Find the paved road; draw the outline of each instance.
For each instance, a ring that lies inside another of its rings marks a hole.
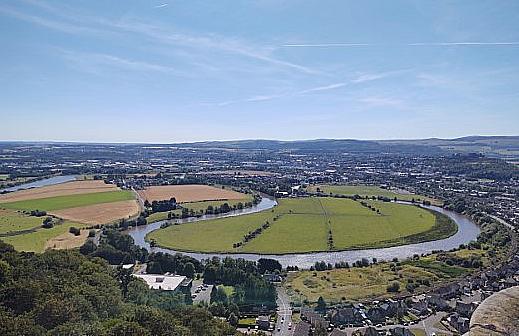
[[[492,215],[486,214],[489,216],[494,219],[498,221],[502,224],[513,230],[517,229],[515,227],[504,220],[494,215]]]
[[[273,335],[280,336],[292,336],[294,327],[293,324],[289,331],[289,327],[292,323],[292,310],[289,298],[284,289],[279,285],[276,290],[277,290],[277,299],[276,301],[278,306],[277,311],[278,318]]]

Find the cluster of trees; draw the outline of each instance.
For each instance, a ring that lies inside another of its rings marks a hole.
[[[518,179],[519,177],[519,168],[516,166],[503,160],[483,157],[479,155],[468,155],[459,154],[443,158],[445,162],[441,162],[441,165],[446,173],[454,175],[463,175],[469,178],[480,179],[490,179],[498,181],[506,181],[513,178]]]
[[[310,271],[320,271],[331,270],[333,269],[333,265],[331,263],[327,263],[323,261],[319,262],[316,262],[313,267],[312,265],[310,268]]]
[[[47,217],[43,220],[42,225],[43,228],[49,229],[53,227],[54,227],[54,218],[49,216],[50,217]]]
[[[365,207],[377,213],[378,214],[380,214],[380,210],[368,203],[363,201],[360,201],[360,204]]]
[[[31,211],[30,212],[30,216],[41,217],[48,215],[46,211],[37,210],[33,210]]]
[[[299,267],[297,266],[287,266],[286,269],[287,272],[298,271],[299,271]]]
[[[126,219],[121,219],[119,223],[118,227],[124,230],[128,229],[128,227],[133,227],[147,225],[146,213],[143,212],[135,219],[130,220]]]
[[[262,304],[271,307],[275,307],[276,293],[274,286],[263,278],[258,266],[256,262],[239,259],[225,258],[223,259],[215,258],[206,261],[203,274],[204,282],[208,284],[222,284],[228,286],[233,286],[235,290],[231,299],[235,303],[240,306],[250,306]],[[262,270],[269,265],[274,265],[268,262],[262,264]],[[272,270],[272,266],[267,267]],[[278,269],[276,265],[275,269]]]
[[[257,262],[257,267],[260,274],[271,273],[280,273],[282,270],[282,266],[279,262],[278,260],[274,259],[264,258],[260,258]]]
[[[471,256],[467,258],[463,258],[456,255],[457,254],[451,253],[446,252],[444,253],[439,253],[437,256],[437,260],[445,263],[450,266],[460,266],[466,268],[479,268],[483,266],[483,263],[480,256]]]
[[[310,271],[320,271],[331,270],[335,268],[337,269],[346,268],[350,268],[350,264],[347,262],[343,261],[335,263],[335,265],[321,261],[322,262],[317,262],[312,266],[310,267]],[[363,258],[359,260],[358,260],[353,263],[352,263],[351,267],[367,267],[371,264],[369,260],[367,258]],[[371,263],[376,264],[377,263],[377,259],[373,258]]]
[[[249,231],[246,235],[245,234],[242,241],[233,244],[233,248],[237,248],[255,238],[262,233],[262,232],[270,227],[270,222],[266,221],[262,226],[253,231]],[[277,217],[272,220],[277,220]]]
[[[427,287],[431,286],[431,282],[430,279],[426,278],[422,278],[420,279],[416,279],[416,281],[413,279],[407,279],[406,290],[411,293],[412,293],[416,290],[415,289],[421,286],[427,286]]]
[[[160,212],[164,212],[171,211],[177,209],[177,203],[176,198],[172,198],[168,200],[153,201],[151,204],[147,199],[144,203],[144,206],[152,213]]]
[[[114,229],[104,228],[100,240],[99,246],[96,246],[90,239],[80,248],[80,252],[85,255],[102,258],[108,261],[110,264],[115,265],[135,263],[136,261],[145,262],[148,257],[148,251],[135,245],[133,238]]]
[[[334,243],[332,231],[333,230],[329,229],[328,234],[328,246],[329,250],[333,250],[334,248]]]
[[[210,305],[208,308],[213,315],[221,317],[226,318],[229,323],[234,326],[237,326],[238,324],[240,313],[239,306],[235,303],[228,296],[224,289],[222,287],[214,286],[213,285],[210,297]]]
[[[197,260],[191,257],[181,254],[172,255],[160,252],[153,253],[148,256],[147,265],[147,273],[156,274],[163,274],[167,272],[186,276],[190,278],[194,278],[195,274],[203,272],[203,265]]]
[[[141,336],[160,336],[187,335],[205,336],[237,334],[235,328],[223,321],[214,318],[208,309],[201,307],[186,306],[182,299],[175,294],[153,291],[140,279],[112,270],[104,260],[84,256],[74,251],[64,251],[50,250],[42,254],[23,253],[17,252],[9,245],[0,242],[0,335],[7,336],[89,335],[110,336],[128,335]]]

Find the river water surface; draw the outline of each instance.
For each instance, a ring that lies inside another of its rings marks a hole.
[[[14,192],[15,191],[27,189],[40,187],[58,184],[62,183],[76,180],[77,175],[59,175],[61,176],[56,176],[40,180],[11,187],[3,189],[0,189],[0,191]]]
[[[352,263],[363,258],[383,260],[390,260],[394,258],[405,259],[417,254],[429,253],[435,250],[449,250],[476,239],[480,231],[476,224],[466,217],[436,206],[422,206],[441,213],[453,219],[458,226],[458,232],[450,237],[435,241],[382,248],[329,252],[307,253],[276,255],[241,253],[222,254],[218,253],[200,253],[176,251],[172,249],[153,247],[145,240],[147,234],[158,229],[167,221],[162,221],[143,226],[130,228],[127,232],[132,236],[136,244],[147,249],[151,252],[162,252],[171,254],[180,253],[193,257],[199,260],[210,258],[216,256],[222,258],[226,257],[243,258],[247,260],[256,261],[261,258],[272,258],[277,260],[284,266],[297,266],[306,269],[318,262],[322,261],[333,264],[342,261]],[[234,211],[230,213],[218,215],[208,215],[197,218],[191,218],[175,221],[179,223],[183,223],[248,214],[270,209],[278,204],[275,200],[264,196],[259,204],[250,208]]]

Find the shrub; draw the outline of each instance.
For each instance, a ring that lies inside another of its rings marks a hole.
[[[75,227],[70,227],[69,230],[69,232],[75,235],[75,236],[79,236],[80,234],[80,229],[79,229]]]
[[[400,289],[400,283],[395,281],[393,282],[387,286],[387,292],[389,292],[394,293],[399,291]]]

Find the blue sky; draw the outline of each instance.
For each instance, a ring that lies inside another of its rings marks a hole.
[[[0,5],[0,140],[53,140],[103,142],[173,142],[254,138],[283,139],[343,138],[376,139],[447,137],[470,135],[519,135],[519,1],[328,1],[324,0],[202,1],[189,0],[133,1],[67,1],[3,0]]]

